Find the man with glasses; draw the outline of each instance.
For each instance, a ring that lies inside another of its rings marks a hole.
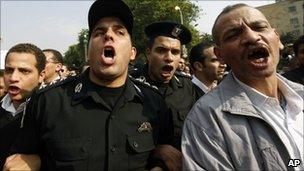
[[[61,54],[61,53],[56,50],[52,49],[44,49],[43,51],[44,55],[45,53],[46,59],[45,76],[43,84],[42,83],[41,88],[43,88],[49,85],[51,85],[60,81],[61,80],[60,73],[59,73],[63,64],[63,58]]]

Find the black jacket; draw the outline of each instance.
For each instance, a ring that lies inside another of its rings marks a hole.
[[[303,65],[301,66],[300,67],[287,72],[283,74],[284,77],[290,80],[301,84],[304,85],[304,67]]]
[[[38,93],[33,96],[26,113],[24,127],[18,139],[23,142],[15,145],[14,150],[20,153],[37,153],[41,156],[42,162],[42,170],[142,170],[147,168],[149,156],[152,150],[159,144],[167,144],[171,142],[173,134],[172,118],[168,111],[166,104],[159,95],[150,88],[140,83],[135,82],[128,78],[125,85],[125,89],[113,109],[106,104],[103,99],[93,87],[87,72],[77,77],[70,78],[58,84],[39,91]]]
[[[158,92],[165,100],[168,106],[171,111],[173,116],[174,132],[174,146],[179,149],[181,149],[181,138],[183,123],[188,113],[197,100],[201,95],[198,88],[197,90],[191,81],[191,77],[184,75],[176,73],[170,81],[167,86],[166,91],[161,90],[164,85],[163,83],[158,83],[152,80],[151,79],[148,74],[148,65],[145,65],[142,69],[135,72],[132,76],[145,83],[151,86],[156,88]]]

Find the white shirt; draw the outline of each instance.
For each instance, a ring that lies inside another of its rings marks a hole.
[[[193,77],[191,81],[196,85],[205,93],[206,93],[211,90],[202,82],[193,75]]]
[[[3,97],[3,98],[1,102],[2,102],[2,103],[1,107],[12,114],[14,116],[23,111],[26,105],[26,102],[21,103],[16,110],[15,108],[10,97],[8,93]]]
[[[281,76],[277,74],[278,82],[278,88],[282,93],[285,98],[286,104],[285,110],[281,108],[279,101],[276,99],[265,95],[261,93],[247,85],[243,83],[235,77],[237,81],[244,90],[255,107],[262,113],[262,117],[273,127],[286,147],[292,159],[301,159],[302,163],[304,161],[303,148],[303,122],[304,124],[303,116],[304,102],[302,98],[280,78]]]

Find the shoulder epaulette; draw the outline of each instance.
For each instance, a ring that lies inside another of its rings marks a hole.
[[[191,79],[192,77],[183,73],[175,72],[174,75],[176,75],[178,77],[182,77]]]
[[[45,87],[46,88],[38,89],[36,92],[37,94],[47,91],[56,87],[60,87],[60,86],[76,80],[78,77],[79,76],[72,76],[70,77],[69,77],[64,80],[60,81],[56,83]]]
[[[142,86],[150,88],[154,90],[158,90],[158,88],[156,86],[152,85],[148,82],[147,82],[145,77],[143,76],[141,76],[137,78],[135,78],[129,75],[129,78],[136,84],[142,85]]]

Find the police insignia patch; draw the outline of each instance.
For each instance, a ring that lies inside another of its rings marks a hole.
[[[81,90],[83,85],[81,84],[83,83],[80,83],[76,85],[75,90],[74,88],[75,93],[79,93]]]
[[[152,132],[153,129],[150,123],[148,122],[143,122],[138,129],[138,133],[139,131],[140,133],[143,132]]]
[[[178,38],[182,30],[180,27],[181,26],[175,26],[172,31],[171,33],[174,37]]]

